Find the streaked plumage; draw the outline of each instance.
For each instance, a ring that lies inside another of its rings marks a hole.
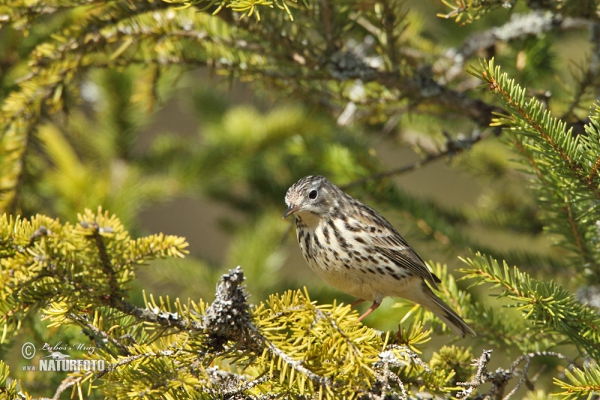
[[[384,297],[397,296],[413,301],[431,310],[458,335],[464,337],[466,333],[475,335],[474,331],[447,305],[432,292],[425,282],[435,289],[440,281],[427,267],[423,261],[388,221],[372,208],[346,194],[323,176],[306,176],[290,187],[285,198],[288,208],[283,217],[294,214],[296,218],[297,236],[302,254],[312,270],[334,287],[360,299],[374,302],[371,308],[361,316],[361,320],[378,307]]]

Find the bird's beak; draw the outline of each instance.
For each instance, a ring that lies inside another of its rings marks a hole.
[[[291,204],[285,212],[282,218],[284,219],[289,216],[289,215],[294,213],[299,210],[300,207],[295,205]]]

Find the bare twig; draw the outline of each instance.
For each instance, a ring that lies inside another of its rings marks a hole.
[[[558,14],[547,13],[542,11],[535,11],[528,14],[513,14],[509,22],[499,27],[495,27],[483,32],[478,32],[466,38],[461,47],[447,50],[445,54],[446,60],[452,60],[452,66],[442,66],[445,60],[441,59],[438,66],[433,69],[445,70],[444,81],[448,82],[464,71],[464,64],[479,51],[490,48],[500,42],[508,42],[516,40],[521,40],[525,37],[539,35],[546,32],[554,30],[564,30],[579,29],[591,26],[590,22],[583,19],[569,18],[565,18]]]
[[[521,388],[524,382],[528,381],[526,375],[530,367],[531,361],[534,357],[547,356],[551,356],[561,359],[568,360],[568,358],[559,353],[547,351],[534,352],[525,354],[516,359],[508,369],[499,368],[494,372],[487,372],[487,365],[491,358],[491,350],[484,350],[479,359],[474,360],[474,364],[478,366],[475,376],[470,382],[460,382],[456,385],[467,387],[455,395],[458,398],[465,398],[471,395],[475,389],[487,382],[492,383],[492,386],[484,397],[489,399],[508,400]],[[507,395],[503,396],[508,382],[516,376],[519,376],[517,383]],[[525,360],[525,364],[522,370],[517,371],[517,367]]]
[[[479,359],[473,360],[473,364],[477,366],[477,371],[474,378],[469,382],[458,382],[457,385],[467,387],[456,395],[457,398],[465,398],[469,396],[476,388],[480,386],[488,380],[489,380],[489,376],[487,370],[487,364],[490,362],[492,350],[484,350],[481,355]]]
[[[397,357],[392,350],[398,350],[406,353],[406,354],[414,364],[421,366],[427,373],[431,372],[427,366],[419,357],[416,353],[407,347],[395,345],[388,345],[385,350],[379,354],[379,360],[373,364],[376,380],[380,387],[375,387],[375,392],[370,392],[365,395],[370,399],[383,400],[386,396],[388,391],[392,391],[390,380],[394,381],[400,389],[400,398],[404,400],[408,399],[408,393],[404,384],[397,374],[390,370],[390,367],[406,367],[407,363]],[[380,391],[380,394],[376,393]]]

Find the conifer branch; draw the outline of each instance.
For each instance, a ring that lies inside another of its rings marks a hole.
[[[588,176],[588,178],[587,180],[589,185],[591,185],[593,183],[595,176],[598,172],[598,170],[600,167],[600,157],[599,155],[594,164]]]
[[[237,396],[242,396],[250,390],[257,386],[266,382],[271,378],[268,374],[264,374],[264,375],[257,378],[244,383],[244,384],[237,388],[223,391],[222,394],[215,392],[214,395],[218,396],[222,395],[226,397],[234,398]]]
[[[580,255],[589,262],[592,263],[594,262],[593,258],[588,254],[588,251],[584,243],[579,230],[579,226],[575,220],[574,216],[571,209],[571,206],[568,201],[565,201],[565,205],[563,208],[564,213],[570,227],[572,236]]]
[[[461,22],[462,26],[478,19],[484,15],[500,8],[506,8],[513,9],[517,2],[512,0],[443,0],[441,1],[452,10],[446,14],[438,14],[438,17],[448,19],[453,18],[457,23]],[[541,3],[536,2],[528,3],[529,9],[539,10],[540,15],[543,12],[555,16],[568,15],[574,19],[584,18],[589,20],[593,20],[596,12],[596,3],[582,3],[578,2],[567,5],[560,1],[546,1]],[[532,24],[536,22],[531,21]]]
[[[269,340],[250,322],[248,322],[247,327],[255,336],[258,340],[264,344],[274,356],[279,358],[295,370],[320,386],[329,388],[333,386],[333,384],[329,378],[317,374],[305,367],[301,361],[293,359]]]
[[[138,320],[148,322],[159,325],[166,328],[176,328],[181,331],[204,332],[204,327],[202,323],[195,321],[191,321],[172,313],[168,313],[158,310],[152,310],[136,306],[121,299],[117,299],[112,306],[125,314],[133,316]]]
[[[502,288],[501,296],[506,296],[517,304],[518,308],[522,310],[524,319],[530,320],[534,323],[529,329],[544,330],[550,329],[566,336],[584,352],[596,360],[600,360],[600,349],[597,344],[600,340],[600,317],[595,308],[582,304],[570,293],[561,286],[553,282],[548,283],[531,278],[528,274],[520,271],[517,267],[509,268],[505,260],[501,267],[498,261],[487,257],[477,252],[474,258],[462,259],[470,268],[460,270],[466,274],[464,279],[476,279],[476,285],[487,283],[492,283],[494,287]]]
[[[567,199],[563,199],[564,205],[560,209],[569,225],[572,237],[581,257],[586,260],[587,263],[594,264],[595,262],[594,258],[593,258],[585,245],[580,233],[579,226],[576,221],[571,209],[572,203]],[[514,141],[513,144],[525,158],[532,167],[539,180],[543,182],[544,175],[538,166],[536,160],[528,154],[523,144],[518,141]]]
[[[566,370],[565,374],[568,382],[557,378],[554,379],[554,383],[562,388],[564,392],[559,393],[555,396],[560,396],[564,400],[574,400],[585,396],[589,399],[594,398],[600,394],[600,370],[597,365],[595,366],[586,366],[582,368],[578,368],[571,370]]]
[[[529,156],[524,146],[521,142],[517,141],[512,141],[513,144],[519,151],[524,157],[533,169],[537,177],[541,180],[543,179],[543,175],[534,158]]]
[[[500,115],[494,120],[494,125],[510,128],[516,133],[516,148],[521,152],[532,167],[539,181],[536,189],[542,193],[539,197],[542,205],[551,212],[544,215],[549,229],[563,237],[578,256],[594,270],[600,265],[596,255],[593,236],[596,230],[593,222],[599,218],[589,213],[597,208],[593,205],[600,199],[600,179],[594,169],[597,162],[598,124],[592,116],[584,134],[574,135],[573,128],[567,130],[567,123],[552,117],[550,112],[536,98],[527,98],[526,91],[517,84],[491,62],[482,66],[482,71],[471,71],[487,82],[490,90],[501,98],[510,115]]]
[[[565,87],[565,91],[570,94],[571,99],[568,108],[560,117],[561,120],[572,120],[574,117],[578,119],[574,112],[578,108],[588,108],[580,104],[585,100],[592,101],[590,94],[595,88],[598,78],[598,54],[594,52],[591,58],[581,62],[580,64],[576,64],[572,67],[571,74],[576,82],[576,86],[574,90],[569,87]],[[585,62],[585,66],[581,65]],[[594,27],[596,23],[591,26]]]
[[[589,182],[583,168],[563,147],[563,143],[559,143],[555,137],[566,137],[572,133],[566,131],[566,124],[552,117],[550,111],[544,110],[536,99],[531,99],[525,104],[525,91],[508,78],[506,73],[500,74],[500,67],[495,67],[492,59],[487,66],[482,65],[482,71],[472,71],[472,73],[487,82],[492,93],[499,95],[507,106],[511,109],[526,123],[527,127],[536,132],[539,136],[559,157],[573,174],[575,178],[600,200],[600,192],[596,186]],[[502,124],[499,120],[496,125]]]
[[[110,260],[107,250],[100,232],[107,232],[112,233],[112,228],[107,228],[101,227],[95,222],[90,224],[82,220],[80,223],[84,228],[91,228],[93,238],[96,246],[101,263],[102,269],[108,280],[110,295],[110,303],[114,303],[116,300],[121,298],[120,292],[116,278],[114,269]]]
[[[70,319],[83,327],[84,331],[86,331],[88,335],[92,336],[97,344],[101,346],[105,343],[109,342],[119,350],[123,355],[127,356],[132,355],[127,347],[127,346],[122,343],[121,342],[105,332],[99,329],[88,321],[87,318],[82,315],[77,314],[73,313],[70,313],[66,316]]]
[[[443,3],[452,10],[446,14],[438,14],[438,17],[447,19],[454,18],[456,22],[460,22],[465,15],[467,20],[462,23],[464,24],[470,23],[479,18],[483,15],[495,9],[507,5],[512,5],[505,0],[471,0],[467,2],[463,0],[442,0]]]

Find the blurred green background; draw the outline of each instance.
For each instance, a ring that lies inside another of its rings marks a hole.
[[[259,303],[271,294],[306,287],[316,302],[353,302],[352,298],[329,287],[310,271],[299,253],[292,220],[282,220],[285,190],[305,174],[322,174],[338,185],[347,185],[371,174],[406,166],[486,129],[455,110],[446,110],[439,106],[415,106],[409,98],[394,98],[393,89],[361,87],[374,100],[358,112],[352,123],[340,124],[340,116],[352,93],[334,99],[333,93],[352,90],[352,83],[324,94],[309,86],[305,88],[242,67],[231,74],[210,51],[186,42],[185,55],[198,62],[173,63],[168,67],[145,61],[85,70],[72,87],[64,87],[61,113],[44,115],[28,147],[19,195],[13,203],[13,210],[26,216],[41,213],[72,222],[86,208],[96,209],[100,205],[117,215],[135,236],[161,232],[187,237],[191,256],[183,260],[158,260],[140,269],[129,299],[142,306],[142,292],[211,301],[218,277],[239,264],[244,269],[252,302]],[[351,186],[347,192],[379,210],[403,235],[424,259],[447,265],[457,278],[458,256],[468,256],[471,249],[499,257],[542,279],[554,279],[574,290],[581,284],[574,269],[564,266],[569,250],[554,245],[558,238],[545,232],[542,214],[530,177],[505,136],[490,134],[470,148],[408,172]],[[554,111],[574,123],[585,118],[594,96],[583,97],[574,111],[568,113],[578,66],[588,64],[593,47],[588,29],[553,30],[503,41],[474,53],[447,87],[492,102],[465,71],[482,57],[492,57],[534,96],[547,99]],[[507,24],[516,14],[533,12],[523,1],[511,10],[500,7],[465,26],[435,15],[450,11],[441,1],[402,1],[401,47],[409,61],[426,66],[440,82],[451,64],[446,51],[459,48],[468,38]],[[0,96],[5,100],[17,90],[18,81],[31,67],[32,50],[69,26],[86,17],[85,6],[51,14],[24,28],[5,23],[0,31]],[[379,330],[396,330],[410,304],[388,298],[380,309],[364,321]],[[215,18],[191,9],[168,11],[198,24]],[[265,10],[259,22],[250,17],[246,23],[267,30],[279,10]],[[41,343],[57,336],[61,329],[40,330],[25,333]],[[344,40],[364,41],[370,33],[352,23]],[[0,351],[13,367],[20,363],[18,343]],[[210,28],[228,40],[238,32],[222,20]],[[497,308],[502,303],[475,287],[472,296]],[[419,76],[419,65],[406,62],[407,75]],[[339,5],[342,19],[352,15],[352,5]],[[166,24],[174,18],[163,11],[155,19]],[[284,21],[301,27],[304,20],[299,15],[296,22]],[[512,346],[513,360],[522,350]],[[233,55],[238,66],[246,61]],[[359,2],[366,9],[376,3]],[[371,50],[374,56],[383,50],[377,47]]]

